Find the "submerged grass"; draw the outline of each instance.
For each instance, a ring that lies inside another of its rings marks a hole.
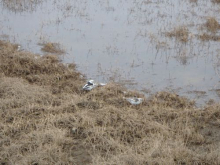
[[[170,37],[174,37],[180,41],[185,43],[186,42],[188,41],[189,37],[189,31],[187,27],[185,26],[180,26],[176,28],[175,28],[171,31],[166,33],[167,36]]]
[[[1,41],[0,44],[0,131],[0,164],[16,164],[101,164],[105,165],[114,164],[126,165],[141,164],[220,164],[220,136],[219,129],[220,105],[212,105],[202,109],[198,109],[194,107],[194,102],[173,93],[164,92],[160,92],[145,100],[141,105],[135,106],[130,105],[122,98],[125,96],[133,96],[144,97],[137,92],[124,92],[126,89],[113,83],[89,92],[80,91],[84,81],[75,67],[69,68],[60,63],[56,56],[48,55],[41,57],[35,55],[27,52],[18,52],[14,45]]]
[[[220,0],[212,0],[213,3],[220,3]]]
[[[62,54],[66,52],[61,48],[60,44],[56,43],[53,43],[50,42],[42,44],[43,46],[41,50],[48,53],[51,53]]]
[[[215,19],[217,18],[211,17],[209,18],[208,18],[205,24],[205,26],[207,29],[209,31],[213,33],[217,32],[218,29],[219,31],[220,27],[220,26],[217,20]]]
[[[220,25],[216,19],[215,17],[211,17],[207,19],[205,24],[203,25],[202,30],[204,26],[206,30],[206,32],[204,32],[201,34],[199,34],[197,35],[200,40],[205,41],[220,41],[220,37],[217,32],[218,32],[219,28],[220,30]]]
[[[3,0],[1,1],[4,7],[11,11],[16,13],[19,12],[23,12],[27,11],[29,12],[33,12],[38,5],[42,3],[42,0],[27,0],[29,1],[21,0]]]
[[[212,34],[204,33],[200,35],[198,35],[198,38],[202,40],[203,41],[220,41],[220,36],[218,35]]]

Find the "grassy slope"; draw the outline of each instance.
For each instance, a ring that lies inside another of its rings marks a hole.
[[[139,164],[220,164],[220,135],[219,131],[220,127],[220,110],[219,105],[213,105],[201,110],[194,107],[192,102],[175,94],[161,92],[145,100],[143,104],[139,106],[130,106],[123,98],[125,89],[114,84],[110,84],[87,93],[83,92],[81,88],[85,82],[80,73],[77,72],[74,64],[65,67],[55,56],[50,55],[42,57],[25,52],[18,52],[15,45],[0,41],[0,163],[5,165],[18,164],[96,164],[101,164],[105,165],[110,164],[130,165]],[[129,92],[125,95],[141,95],[135,92]]]

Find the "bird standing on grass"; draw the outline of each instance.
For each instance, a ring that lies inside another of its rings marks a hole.
[[[142,103],[143,99],[144,98],[137,98],[137,96],[130,98],[125,98],[127,101],[133,105],[137,105]]]
[[[94,83],[94,80],[90,80],[87,82],[88,83],[83,86],[83,90],[89,91],[96,87],[98,85]]]

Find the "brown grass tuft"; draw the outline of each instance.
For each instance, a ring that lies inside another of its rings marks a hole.
[[[3,7],[8,9],[9,10],[13,12],[23,12],[27,11],[29,12],[33,12],[40,3],[42,3],[42,1],[40,0],[33,0],[29,1],[21,0],[2,0]]]
[[[220,36],[219,35],[211,34],[204,33],[200,35],[198,35],[199,39],[201,39],[203,41],[211,41],[209,40],[214,41],[220,41]]]
[[[188,28],[184,26],[179,26],[181,27],[178,27],[171,31],[166,33],[167,36],[170,37],[174,37],[182,42],[186,42],[188,41],[189,33]]]
[[[212,0],[213,3],[220,3],[220,0]]]
[[[190,100],[184,97],[180,97],[180,96],[174,93],[162,92],[158,92],[158,93],[154,95],[154,96],[150,98],[149,103],[154,105],[157,104],[155,105],[164,107],[181,108],[191,108],[195,106],[195,102],[194,101],[190,101]]]
[[[49,42],[44,44],[43,43],[43,48],[41,50],[48,53],[65,54],[64,53],[66,52],[59,46],[61,45],[57,43],[53,43]]]
[[[191,3],[198,3],[198,0],[190,0]]]
[[[218,22],[214,17],[209,17],[211,18],[208,18],[205,24],[205,26],[207,29],[209,31],[213,33],[220,29],[220,26]]]
[[[74,63],[71,67],[67,67],[60,63],[58,57],[53,55],[46,55],[41,57],[32,54],[28,52],[17,52],[15,48],[11,45],[7,43],[2,43],[0,57],[0,72],[4,73],[6,76],[15,77],[21,77],[33,84],[43,85],[47,85],[55,93],[59,93],[64,90],[71,93],[80,92],[81,88],[80,84],[84,81],[81,77],[81,74],[75,70],[76,67]]]

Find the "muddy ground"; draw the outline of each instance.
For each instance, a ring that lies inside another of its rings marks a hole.
[[[54,164],[99,164],[108,165],[112,164],[129,165],[143,164],[147,165],[166,164],[216,164],[220,164],[220,109],[219,104],[212,103],[204,108],[200,109],[195,107],[194,102],[189,100],[174,93],[159,92],[149,98],[145,98],[142,104],[137,106],[130,105],[123,97],[133,96],[144,97],[143,95],[135,91],[129,91],[125,88],[115,83],[108,84],[107,86],[96,88],[89,92],[82,91],[82,87],[85,83],[84,76],[76,70],[75,64],[63,65],[57,56],[51,55],[39,56],[29,52],[17,51],[18,46],[0,40],[0,165],[27,164],[31,165]]]

